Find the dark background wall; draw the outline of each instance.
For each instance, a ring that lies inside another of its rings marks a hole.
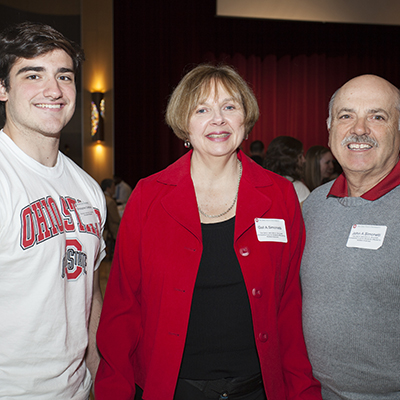
[[[184,151],[183,146],[164,123],[163,116],[169,95],[184,73],[198,62],[223,61],[233,64],[251,85],[260,103],[261,117],[248,141],[243,144],[246,151],[251,140],[260,139],[267,145],[276,135],[292,135],[303,141],[305,149],[315,144],[327,145],[327,134],[325,124],[328,100],[334,91],[348,79],[363,73],[374,73],[384,77],[396,85],[400,85],[399,56],[400,27],[395,26],[377,26],[295,22],[215,17],[215,1],[195,2],[184,0],[175,0],[171,2],[118,0],[114,2],[115,100],[115,171],[133,185],[137,180],[161,169],[178,158]]]
[[[26,21],[39,22],[50,25],[64,34],[68,38],[78,43],[81,43],[81,22],[80,15],[54,15],[50,14],[34,13],[11,7],[0,5],[0,30],[11,24],[18,23]],[[77,76],[77,104],[75,113],[68,125],[64,128],[61,136],[60,149],[77,163],[82,166],[82,138],[81,134],[82,128],[81,101],[81,75]],[[0,126],[4,126],[4,121],[0,121]]]

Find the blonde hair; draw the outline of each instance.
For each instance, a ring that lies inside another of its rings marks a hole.
[[[209,64],[203,64],[196,67],[184,76],[175,89],[170,97],[165,116],[166,123],[170,126],[178,138],[186,141],[189,137],[188,127],[190,118],[197,106],[205,100],[213,89],[214,89],[217,96],[218,85],[221,84],[231,97],[242,106],[244,111],[244,116],[245,135],[249,134],[259,117],[259,110],[256,98],[248,85],[243,79],[232,67],[225,65],[214,66]]]

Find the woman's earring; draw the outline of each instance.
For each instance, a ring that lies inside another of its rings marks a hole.
[[[184,143],[185,148],[190,148],[191,144],[189,140],[186,140]]]

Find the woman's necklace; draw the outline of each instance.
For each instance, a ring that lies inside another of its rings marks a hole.
[[[208,218],[218,218],[228,213],[234,206],[237,200],[238,196],[239,186],[242,174],[242,164],[240,160],[238,160],[239,164],[239,173],[237,187],[236,194],[232,204],[230,206],[227,210],[217,215],[208,215],[201,210],[199,205],[198,204],[198,209],[200,213],[204,216]]]

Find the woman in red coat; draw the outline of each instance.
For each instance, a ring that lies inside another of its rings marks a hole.
[[[230,67],[202,65],[195,68],[184,77],[171,96],[166,115],[167,122],[191,151],[166,169],[139,182],[126,206],[120,228],[97,337],[98,344],[102,357],[95,383],[96,400],[195,400],[199,399],[284,400],[321,400],[320,384],[313,378],[304,343],[301,320],[301,298],[299,282],[299,270],[304,241],[304,228],[298,201],[292,185],[289,181],[262,168],[237,149],[247,137],[259,116],[256,99],[244,80]]]

